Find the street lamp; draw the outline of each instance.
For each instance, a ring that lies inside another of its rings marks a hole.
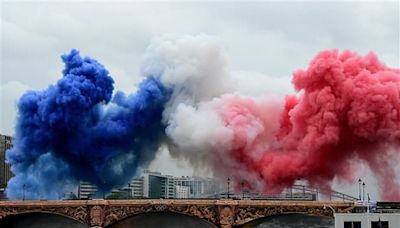
[[[23,185],[23,197],[22,199],[24,202],[25,198],[25,189],[26,185],[24,183]]]
[[[363,191],[363,201],[365,201],[365,182],[362,183]]]
[[[242,194],[242,201],[244,198],[244,181],[241,182]]]
[[[230,196],[230,178],[228,177],[227,181],[227,185],[228,189],[227,190],[227,198],[229,199],[230,198],[229,194]]]
[[[361,185],[362,181],[360,177],[358,181],[359,185],[359,200],[361,200]]]

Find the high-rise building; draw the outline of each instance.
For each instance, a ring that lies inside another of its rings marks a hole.
[[[10,180],[13,175],[10,169],[10,164],[8,164],[4,161],[6,161],[6,152],[7,150],[12,148],[12,136],[0,135],[0,188],[2,188],[6,186],[8,181]]]
[[[132,181],[129,186],[131,187],[136,186],[137,197],[140,193],[140,188],[142,188],[142,197],[145,198],[205,198],[216,194],[220,192],[220,185],[211,178],[189,177],[190,176],[175,177],[168,175],[164,175],[159,172],[153,172],[145,170],[142,178],[137,178]]]
[[[207,196],[218,192],[219,194],[219,186],[213,179],[209,178],[191,177],[187,176],[184,176],[180,177],[174,177],[174,185],[177,186],[187,186],[189,189],[189,194],[188,198],[202,198],[207,197]]]
[[[175,188],[174,177],[169,175],[166,175],[165,187],[165,191],[164,192],[165,198],[175,198]]]
[[[168,175],[162,175],[161,173],[157,172],[152,172],[145,170],[143,174],[143,197],[146,198],[175,198],[175,190],[173,177]]]
[[[190,188],[189,186],[175,186],[175,198],[182,199],[189,198]]]
[[[149,198],[158,199],[162,198],[166,199],[179,198],[205,198],[220,192],[219,186],[213,179],[209,178],[190,177],[186,176],[179,177],[175,177],[168,175],[164,175],[159,172],[152,172],[145,169],[142,176],[133,178],[128,184],[128,185],[122,188],[114,189],[108,194],[103,196],[110,197],[135,198]],[[102,197],[96,186],[88,182],[80,182],[77,197],[83,199],[88,199],[98,197]]]
[[[98,194],[98,190],[97,187],[89,182],[87,182],[81,181],[78,188],[78,195],[77,197],[81,199],[90,199],[94,197]]]
[[[143,196],[144,181],[144,177],[143,176],[141,177],[136,177],[129,183],[127,187],[126,187],[122,189],[126,190],[130,192],[130,197],[135,198],[142,198]]]

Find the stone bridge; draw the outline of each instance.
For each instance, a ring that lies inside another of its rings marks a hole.
[[[282,201],[260,200],[232,200],[228,199],[214,200],[194,200],[144,199],[142,200],[74,200],[52,201],[0,201],[0,222],[10,217],[28,213],[39,213],[54,214],[69,218],[91,227],[109,227],[118,222],[133,216],[149,213],[165,212],[195,217],[219,227],[227,228],[240,226],[254,220],[270,216],[286,214],[296,214],[311,215],[323,217],[333,217],[333,211],[343,213],[353,210],[355,206],[353,202],[310,201]]]

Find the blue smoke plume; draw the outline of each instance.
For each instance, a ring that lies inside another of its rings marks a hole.
[[[107,192],[114,188],[125,185],[135,174],[140,167],[145,166],[154,158],[157,150],[165,135],[165,127],[161,121],[164,108],[172,93],[171,89],[163,86],[157,77],[149,76],[141,82],[136,93],[128,95],[118,91],[112,98],[114,81],[107,70],[97,61],[88,57],[82,58],[77,50],[73,50],[67,55],[63,55],[62,59],[65,64],[63,76],[55,85],[51,85],[45,91],[29,91],[20,98],[18,105],[19,115],[17,121],[16,132],[13,148],[6,153],[7,159],[15,176],[9,181],[6,193],[9,199],[35,199],[39,198],[54,199],[62,198],[63,193],[71,191],[81,179],[97,185],[101,192]]]

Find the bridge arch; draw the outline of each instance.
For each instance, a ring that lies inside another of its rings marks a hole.
[[[61,228],[65,227],[78,228],[88,228],[89,226],[81,221],[69,216],[63,214],[51,212],[41,211],[28,211],[20,213],[8,215],[0,219],[0,227],[26,228]]]
[[[234,227],[239,228],[262,228],[274,227],[297,228],[321,227],[334,227],[334,218],[329,216],[324,216],[312,215],[304,213],[285,213],[281,214],[277,214],[258,218],[247,222],[243,224],[234,226]]]
[[[160,227],[167,228],[183,227],[200,228],[216,228],[217,226],[204,219],[191,215],[176,212],[166,211],[162,211],[158,212],[141,213],[133,215],[126,217],[106,226],[108,228],[120,228],[137,227],[156,228]]]

